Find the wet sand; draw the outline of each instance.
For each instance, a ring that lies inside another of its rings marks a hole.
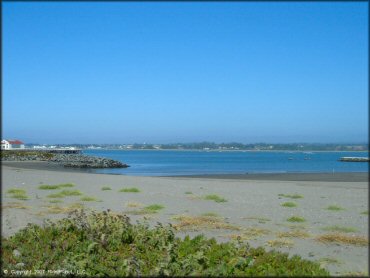
[[[73,168],[65,167],[59,164],[54,162],[40,161],[3,161],[1,162],[2,166],[8,166],[13,168],[28,169],[40,170],[55,171],[67,172],[88,173],[95,173],[95,169],[85,169]]]
[[[334,182],[329,180],[328,174],[321,174],[320,179],[302,175],[300,180],[288,180],[288,174],[280,175],[245,175],[249,178],[233,176],[171,177],[144,177],[120,175],[94,174],[62,168],[54,169],[50,165],[45,168],[45,163],[37,163],[31,162],[26,163],[2,163],[2,236],[9,236],[30,223],[42,224],[45,218],[55,219],[66,217],[65,213],[59,213],[49,210],[54,207],[63,209],[77,203],[82,205],[87,209],[101,210],[110,209],[115,212],[128,214],[133,223],[146,217],[150,224],[154,225],[158,222],[176,224],[180,223],[174,217],[179,215],[200,216],[206,213],[216,214],[227,224],[237,227],[235,230],[202,228],[176,232],[180,236],[189,235],[193,236],[202,233],[208,237],[214,237],[219,241],[227,241],[233,236],[241,235],[253,246],[263,246],[267,249],[274,248],[292,255],[297,254],[307,259],[320,261],[333,275],[342,275],[359,273],[368,275],[368,246],[359,246],[340,244],[325,244],[316,240],[317,236],[328,233],[325,229],[334,226],[351,228],[349,235],[368,237],[368,181],[363,181],[364,174],[351,173],[342,175],[342,179]],[[41,184],[59,184],[72,183],[76,185],[72,188],[66,188],[81,191],[83,195],[98,198],[99,202],[85,202],[80,200],[81,196],[72,196],[60,198],[61,203],[52,203],[48,195],[61,190],[42,190],[38,188]],[[6,191],[14,188],[25,189],[30,199],[22,201],[12,198]],[[142,208],[154,204],[159,204],[165,207],[157,213],[146,215],[138,214]],[[304,231],[308,237],[282,237],[282,234],[298,230]],[[205,196],[215,194],[227,200],[219,203],[205,199]],[[139,189],[140,193],[125,193],[118,190],[134,186]],[[302,223],[292,223],[286,220],[293,216],[300,216],[306,220]],[[295,202],[297,207],[282,207],[283,202]],[[331,211],[326,208],[331,205],[340,206],[343,210]],[[300,199],[292,199],[287,196],[295,194],[302,195]],[[112,190],[102,191],[102,186],[109,186]],[[282,242],[281,246],[271,246],[273,242]],[[284,180],[278,178],[286,175]]]
[[[369,179],[369,173],[361,172],[336,172],[332,173],[276,173],[268,174],[270,173],[252,174],[221,174],[187,175],[170,176],[176,178],[180,178],[225,179],[250,180],[260,180],[283,181],[321,181],[344,182],[367,182]],[[44,170],[55,171],[85,173],[96,173],[95,169],[86,169],[66,168],[53,162],[35,161],[4,161],[1,165],[24,169]],[[108,173],[103,175],[109,175]]]
[[[224,174],[202,175],[195,175],[183,176],[181,177],[196,178],[223,179],[255,180],[286,181],[317,181],[340,182],[367,182],[369,179],[369,174],[362,172],[356,173],[358,172],[348,173],[335,172],[333,173],[289,173],[267,174]]]

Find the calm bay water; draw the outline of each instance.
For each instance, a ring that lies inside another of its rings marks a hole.
[[[222,152],[214,151],[166,151],[134,150],[84,150],[84,154],[110,158],[116,160],[126,163],[131,167],[123,169],[105,169],[97,170],[97,172],[102,173],[122,174],[142,176],[163,176],[182,175],[205,174],[233,174],[256,173],[300,173],[323,172],[369,172],[369,164],[364,162],[338,162],[339,157],[348,156],[366,157],[370,154],[366,152],[314,152],[310,153],[298,152],[260,152],[226,151]]]

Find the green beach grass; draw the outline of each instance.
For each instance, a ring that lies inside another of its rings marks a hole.
[[[60,192],[56,193],[47,195],[47,198],[63,198],[69,196],[79,196],[83,194],[78,190],[63,190]]]
[[[90,202],[99,202],[100,200],[94,197],[89,196],[85,196],[80,198],[81,201]]]
[[[289,218],[286,220],[289,222],[303,222],[307,221],[302,217],[298,216],[293,216]]]
[[[206,200],[212,200],[219,203],[223,202],[227,202],[227,200],[226,199],[219,196],[215,194],[210,194],[212,195],[208,195],[203,198]]]
[[[41,185],[37,188],[43,190],[52,190],[59,189],[61,188],[57,185]]]
[[[303,195],[297,194],[278,194],[278,196],[288,198],[294,199],[298,199],[303,198]]]
[[[135,187],[130,187],[132,188],[123,188],[120,190],[119,191],[119,192],[134,193],[139,193],[140,191],[139,189]]]
[[[7,190],[7,194],[8,193],[10,198],[21,200],[28,200],[30,199],[29,196],[27,196],[26,190],[17,188],[15,188]]]
[[[48,202],[50,203],[63,203],[63,200],[55,199],[53,199]]]
[[[154,205],[150,205],[143,208],[144,210],[155,213],[160,210],[164,208],[164,206],[159,204],[152,204]]]
[[[297,204],[293,202],[284,202],[286,203],[282,203],[281,206],[286,207],[297,207]]]
[[[18,193],[14,193],[16,194],[12,194],[10,197],[15,199],[22,200],[28,200],[30,199],[29,196],[25,195],[27,194]]]
[[[67,188],[76,186],[72,183],[65,183],[57,185],[61,188]]]
[[[26,194],[26,191],[23,189],[13,188],[15,189],[11,189],[7,190],[7,193],[10,194]]]
[[[64,190],[59,193],[63,194],[65,196],[78,196],[83,194],[78,190]]]
[[[55,193],[47,195],[46,197],[49,198],[64,198],[65,196],[65,195],[59,192],[60,193]]]
[[[135,210],[125,211],[125,213],[135,215],[156,214],[159,210],[161,210],[165,208],[163,205],[159,204],[154,204]],[[142,205],[140,204],[132,203],[127,205],[129,207],[139,207]]]
[[[205,212],[207,213],[202,213],[201,216],[212,217],[218,217],[220,216],[216,213],[212,212]]]
[[[38,189],[45,190],[54,190],[63,188],[67,188],[74,187],[74,184],[70,183],[64,183],[64,184],[48,185],[44,184],[39,186]]]
[[[331,205],[327,207],[326,206],[326,210],[333,211],[340,211],[345,210],[345,209],[339,206],[335,205]]]
[[[359,231],[355,228],[353,227],[339,226],[336,225],[332,226],[324,227],[323,230],[328,231],[334,232],[338,232],[351,233]]]

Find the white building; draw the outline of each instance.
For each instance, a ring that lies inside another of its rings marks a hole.
[[[2,140],[1,143],[1,150],[12,149],[24,149],[25,147],[24,143],[22,141],[18,140]]]

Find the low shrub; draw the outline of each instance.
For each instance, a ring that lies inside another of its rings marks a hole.
[[[293,276],[322,276],[330,274],[317,263],[306,260],[298,256],[289,257],[288,254],[275,251],[265,251],[263,247],[253,248],[241,242],[218,243],[215,239],[207,239],[202,235],[191,238],[187,235],[184,239],[176,238],[172,226],[164,226],[158,223],[153,229],[146,223],[131,224],[129,218],[123,215],[118,215],[109,211],[87,214],[82,210],[78,210],[68,217],[55,223],[47,222],[42,227],[32,224],[21,230],[9,238],[2,237],[2,267],[10,272],[14,270],[65,269],[74,273],[84,271],[83,275],[92,276],[197,276],[276,276],[280,275]],[[18,251],[22,256],[16,256],[14,250]],[[23,261],[22,267],[16,264]]]

